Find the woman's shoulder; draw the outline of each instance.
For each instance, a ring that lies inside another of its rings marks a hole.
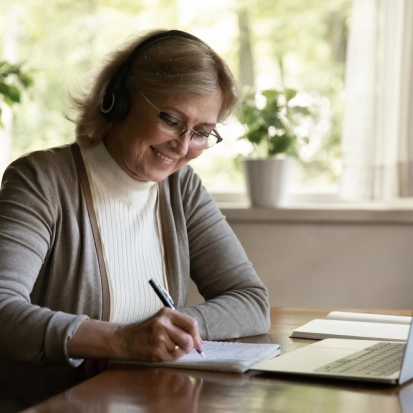
[[[166,195],[169,199],[171,204],[184,205],[184,208],[192,207],[196,207],[196,205],[203,205],[204,209],[208,205],[215,208],[215,205],[212,198],[204,186],[201,179],[191,166],[186,165],[171,175],[169,177],[165,182],[165,191]]]
[[[45,167],[51,166],[54,164],[59,164],[64,161],[72,161],[72,156],[71,147],[76,143],[71,143],[55,147],[29,152],[21,156],[12,163],[12,165],[27,162],[34,164],[39,164]]]
[[[67,183],[71,177],[76,177],[75,166],[71,149],[74,143],[56,147],[30,152],[21,156],[10,164],[5,171],[4,176],[10,179],[21,177],[25,177],[29,179],[39,179],[42,181],[57,181],[63,178]]]

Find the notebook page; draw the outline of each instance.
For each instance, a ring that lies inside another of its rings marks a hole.
[[[328,314],[326,318],[329,319],[350,321],[371,322],[395,324],[399,324],[410,325],[412,321],[412,317],[404,316],[387,315],[379,314],[374,314],[351,312],[347,312],[333,311]]]
[[[272,356],[277,349],[279,349],[279,345],[270,344],[255,344],[247,343],[227,342],[205,341],[203,343],[203,351],[205,355],[204,361],[199,354],[194,350],[190,353],[185,355],[177,360],[180,362],[197,362],[202,361],[206,363],[209,361],[224,361],[228,360],[233,361],[243,361],[250,362]]]

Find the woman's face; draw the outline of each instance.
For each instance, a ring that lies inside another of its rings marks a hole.
[[[128,116],[122,121],[114,124],[107,135],[103,140],[108,151],[121,168],[131,177],[139,181],[147,181],[160,182],[193,159],[197,158],[204,151],[189,146],[190,138],[190,131],[178,137],[167,136],[160,131],[160,120],[157,112],[140,94],[134,94]],[[216,124],[218,116],[222,103],[222,99],[220,95],[202,96],[196,96],[170,97],[162,101],[157,101],[156,97],[148,96],[162,111],[178,118],[184,122],[188,128],[198,130],[212,130]]]

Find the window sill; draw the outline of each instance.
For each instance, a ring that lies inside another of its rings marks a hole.
[[[290,203],[277,208],[265,208],[251,207],[247,201],[227,202],[217,201],[217,205],[230,223],[246,223],[250,222],[259,223],[304,223],[353,224],[401,224],[413,224],[413,199],[409,199],[397,200],[385,203],[379,202],[360,203],[340,202],[308,202]]]

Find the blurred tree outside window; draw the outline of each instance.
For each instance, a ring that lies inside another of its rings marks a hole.
[[[299,91],[296,98],[316,106],[320,117],[304,126],[310,137],[299,149],[302,174],[301,186],[312,188],[323,188],[337,185],[340,177],[340,141],[343,112],[344,74],[348,25],[353,0],[255,0],[253,8],[248,0],[144,0],[138,2],[130,0],[55,0],[46,5],[36,0],[0,0],[0,59],[22,64],[30,71],[34,83],[22,96],[21,103],[15,107],[13,116],[12,141],[8,162],[29,151],[72,142],[74,138],[74,126],[63,115],[68,112],[68,92],[75,92],[88,78],[89,72],[98,66],[105,54],[132,34],[156,28],[177,28],[197,35],[213,47],[228,63],[242,87],[254,87],[259,90],[286,87]],[[243,176],[236,159],[249,151],[248,142],[238,139],[246,131],[235,118],[218,128],[225,141],[207,151],[192,164],[209,190],[215,192],[242,191],[244,187]],[[0,139],[0,150],[3,154],[6,150]]]

